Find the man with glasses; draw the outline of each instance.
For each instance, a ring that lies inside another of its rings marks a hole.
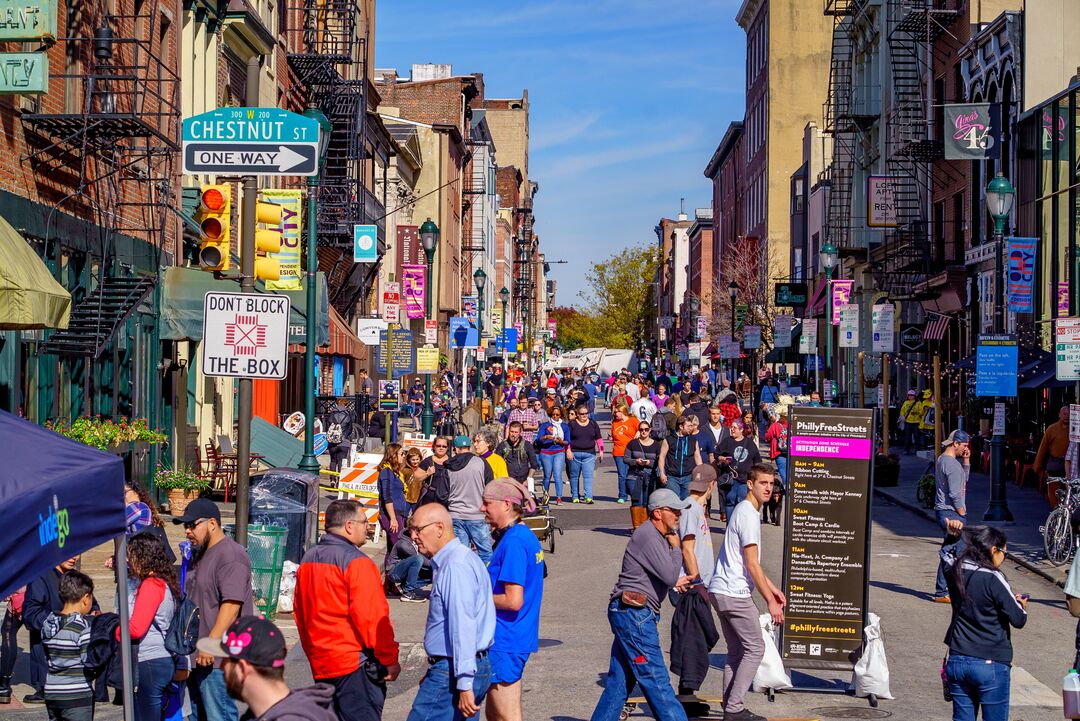
[[[353,500],[335,500],[325,510],[326,532],[316,545],[306,552],[297,571],[294,616],[301,641],[315,680],[334,686],[334,707],[341,721],[377,721],[381,718],[386,692],[386,682],[395,680],[399,674],[398,649],[378,567],[360,548],[368,538],[368,523],[362,507]]]
[[[185,581],[185,593],[200,609],[199,637],[222,638],[237,618],[254,614],[251,563],[245,548],[224,534],[218,506],[209,499],[201,498],[190,502],[182,516],[172,518],[174,523],[183,524],[187,540],[192,543],[193,559]],[[204,652],[198,651],[188,682],[193,709],[192,716],[199,721],[238,721],[237,705],[228,695],[219,660]]]
[[[433,568],[432,588],[424,634],[424,649],[428,656],[429,667],[422,679],[407,721],[445,721],[477,717],[491,682],[492,671],[488,652],[494,641],[496,616],[491,584],[485,563],[458,540],[451,514],[439,504],[427,504],[415,510],[407,529],[421,554],[431,559]]]
[[[613,590],[608,608],[608,620],[614,636],[609,669],[603,693],[591,717],[591,721],[618,721],[630,690],[638,683],[657,721],[685,721],[687,717],[671,686],[657,630],[662,600],[672,588],[683,591],[689,588],[692,579],[680,575],[682,555],[678,530],[681,513],[691,504],[669,489],[659,489],[650,494],[648,503],[649,521],[635,530],[624,552],[620,574]]]
[[[941,546],[943,550],[960,541],[960,535],[950,535],[948,525],[949,520],[966,523],[966,486],[970,472],[970,436],[965,432],[958,429],[951,432],[943,443],[943,449],[935,464],[935,514],[938,522],[945,535]],[[945,567],[944,561],[939,557],[933,601],[939,603],[951,603],[946,580],[944,573]]]
[[[537,414],[532,410],[529,398],[525,395],[520,395],[517,400],[517,407],[512,409],[508,415],[506,424],[504,437],[508,437],[510,425],[517,421],[521,426],[521,436],[527,443],[532,444],[534,440],[541,421]]]

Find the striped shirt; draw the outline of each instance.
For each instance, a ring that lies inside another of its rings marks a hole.
[[[89,618],[79,613],[63,615],[54,612],[50,614],[44,622],[42,631],[43,643],[48,662],[48,672],[45,685],[45,697],[47,702],[58,702],[70,705],[81,705],[92,702],[92,691],[85,663],[91,637],[91,623]]]

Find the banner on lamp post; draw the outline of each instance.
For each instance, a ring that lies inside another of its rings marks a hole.
[[[1033,308],[1033,287],[1037,250],[1038,238],[1030,237],[1025,238],[1013,237],[1008,239],[1007,271],[1008,289],[1008,310],[1015,312],[1031,312]]]
[[[503,325],[502,308],[497,306],[490,311],[490,321],[493,334],[497,336],[503,329]]]
[[[425,318],[426,266],[408,264],[402,266],[401,276],[406,313],[408,320]]]
[[[478,321],[478,296],[471,295],[469,296],[463,296],[462,303],[463,315],[467,318],[472,325],[476,326]]]
[[[830,280],[832,317],[831,321],[832,325],[837,326],[840,324],[840,308],[849,304],[854,288],[855,281],[846,279]]]
[[[773,344],[775,348],[787,348],[791,346],[793,321],[793,316],[789,314],[780,314],[775,316],[774,322],[773,339]]]
[[[698,315],[695,319],[696,336],[700,339],[705,337],[707,332],[707,317]]]
[[[281,232],[281,250],[268,256],[278,259],[280,274],[279,280],[267,280],[265,284],[266,290],[301,290],[303,270],[301,265],[302,243],[301,237],[303,201],[302,191],[297,189],[264,189],[259,193],[263,200],[281,206],[282,218],[280,225],[269,229]]]

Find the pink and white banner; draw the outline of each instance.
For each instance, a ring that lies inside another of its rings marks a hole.
[[[425,273],[426,269],[424,265],[413,265],[407,264],[402,266],[402,282],[405,308],[408,319],[419,319],[425,317],[425,300],[426,280]]]
[[[831,292],[832,296],[831,300],[832,318],[831,324],[835,326],[840,325],[840,309],[851,302],[851,298],[854,288],[855,280],[831,280]]]

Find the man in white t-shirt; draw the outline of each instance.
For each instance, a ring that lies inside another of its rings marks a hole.
[[[683,567],[682,574],[693,578],[698,576],[705,585],[709,584],[713,575],[716,558],[713,547],[711,532],[705,510],[716,485],[717,476],[715,468],[706,462],[695,467],[691,475],[689,500],[695,501],[680,516],[679,533],[683,557]]]
[[[769,613],[775,623],[783,623],[786,598],[767,577],[760,563],[760,514],[762,505],[771,497],[775,470],[763,464],[756,464],[750,469],[747,480],[748,492],[746,499],[739,503],[731,513],[713,576],[708,586],[713,606],[719,617],[722,631],[728,650],[724,670],[724,721],[765,721],[765,717],[753,713],[744,706],[743,699],[750,686],[764,653],[764,644],[758,620],[758,610],[752,598],[755,587],[767,603]]]

